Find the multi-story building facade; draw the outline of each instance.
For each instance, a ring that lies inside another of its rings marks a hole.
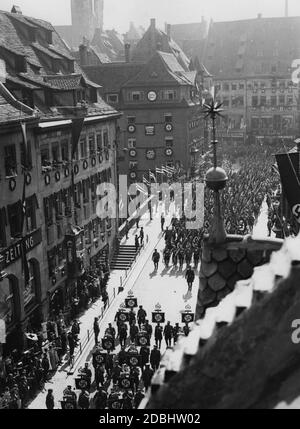
[[[179,47],[176,54],[173,51],[176,45],[169,36],[155,27],[155,21],[153,18],[149,28],[133,52],[132,56],[127,52],[127,58],[135,57],[137,61],[129,61],[123,64],[119,63],[106,64],[98,67],[83,67],[91,79],[101,85],[104,99],[115,106],[124,113],[119,122],[120,141],[119,150],[119,171],[128,175],[131,181],[141,180],[143,176],[148,179],[149,171],[165,165],[177,167],[181,166],[190,176],[192,166],[197,162],[196,158],[204,138],[204,123],[201,109],[204,90],[211,87],[211,77],[204,67],[191,71],[186,64],[187,58]],[[151,53],[151,57],[147,60],[142,61],[147,53]]]
[[[69,311],[71,302],[79,294],[80,280],[86,268],[93,266],[112,257],[119,219],[99,219],[96,213],[97,198],[96,189],[98,184],[106,182],[117,183],[116,162],[117,121],[121,114],[104,102],[98,93],[99,87],[86,78],[61,39],[49,23],[19,14],[0,12],[0,58],[6,69],[5,82],[2,88],[4,100],[0,105],[0,120],[4,123],[0,147],[1,191],[0,197],[1,233],[0,253],[3,259],[1,269],[6,282],[5,293],[1,295],[0,309],[4,308],[8,337],[7,346],[13,346],[16,339],[19,347],[22,333],[28,326],[35,327],[50,315],[60,310]],[[21,269],[25,258],[20,254],[24,240],[26,245],[30,279],[27,283]],[[25,151],[19,121],[24,118],[27,124],[27,151]],[[20,230],[19,220],[21,215],[24,197],[26,201],[25,230]],[[24,153],[29,155],[30,161],[24,171]],[[26,180],[25,194],[23,190],[24,176]],[[21,335],[15,335],[16,329]]]
[[[214,77],[218,98],[223,102],[225,119],[221,122],[218,137],[239,143],[248,141],[271,141],[281,139],[294,139],[299,130],[299,92],[298,83],[293,80],[293,61],[299,58],[300,52],[300,18],[296,17],[274,18],[263,18],[259,15],[256,19],[240,21],[211,23],[208,35],[203,61]]]

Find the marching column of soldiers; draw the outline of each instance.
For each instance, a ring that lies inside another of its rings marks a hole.
[[[177,322],[173,327],[169,321],[163,327],[164,319],[164,313],[155,313],[155,318],[152,313],[152,322],[156,325],[150,324],[145,310],[141,304],[136,312],[133,308],[138,306],[136,298],[128,298],[127,308],[122,305],[117,312],[113,323],[109,323],[102,339],[98,341],[99,329],[97,318],[94,322],[95,343],[91,365],[87,363],[79,371],[79,375],[75,380],[76,390],[69,385],[64,391],[61,403],[63,409],[73,409],[77,408],[84,409],[134,409],[138,408],[147,390],[151,385],[151,381],[155,371],[159,368],[161,357],[162,341],[164,340],[166,348],[174,346],[180,335],[188,335],[190,330],[189,325],[190,319],[181,327]],[[47,408],[53,408],[54,401],[53,392],[49,390],[46,401]]]

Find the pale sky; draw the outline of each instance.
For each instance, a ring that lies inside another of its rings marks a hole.
[[[167,22],[171,24],[194,22],[200,22],[202,14],[208,19],[212,18],[215,21],[231,20],[253,18],[259,13],[266,17],[275,17],[284,16],[285,0],[105,0],[104,26],[106,30],[114,28],[122,33],[126,32],[129,27],[130,20],[147,28],[151,18],[156,18],[159,27],[164,29],[164,23]],[[10,11],[13,4],[19,5],[24,14],[50,21],[54,25],[59,25],[70,24],[71,20],[70,13],[70,0],[0,0],[0,9]],[[289,16],[300,16],[300,0],[289,0]]]

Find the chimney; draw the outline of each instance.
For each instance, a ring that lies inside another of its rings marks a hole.
[[[86,44],[84,43],[83,43],[79,46],[79,50],[80,64],[81,66],[85,66],[88,65],[88,49]]]
[[[167,34],[168,40],[170,43],[171,39],[171,25],[169,24],[167,24]]]
[[[14,4],[11,10],[11,13],[18,14],[22,15],[22,12],[20,7],[15,5]]]
[[[125,43],[125,62],[128,63],[130,62],[130,50],[131,46],[130,43]]]
[[[156,50],[156,21],[153,17],[150,21],[150,32],[151,48],[154,50]]]
[[[257,16],[258,19],[261,19],[262,18],[262,14],[260,12]]]
[[[289,7],[288,0],[285,0],[285,17],[288,17],[289,9]]]

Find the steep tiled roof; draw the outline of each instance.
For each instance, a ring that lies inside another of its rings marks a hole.
[[[132,59],[135,61],[139,61],[143,62],[147,61],[150,57],[154,55],[157,50],[165,52],[174,54],[177,60],[186,71],[188,71],[190,61],[182,50],[177,44],[174,40],[170,39],[167,34],[160,30],[152,26],[150,26],[142,38],[138,43],[134,49],[132,55]]]
[[[51,24],[41,20],[6,12],[0,12],[0,51],[6,60],[8,56],[4,49],[12,54],[23,56],[27,66],[22,73],[15,69],[12,62],[6,61],[7,80],[7,84],[11,90],[21,87],[32,90],[39,88],[46,88],[65,91],[74,90],[80,87],[81,82],[85,86],[98,88],[98,85],[93,83],[86,78],[85,74],[80,67],[74,60],[73,56],[63,41],[55,31]],[[97,109],[99,114],[110,111],[115,113],[115,110],[101,100],[92,106],[93,115],[97,114]],[[33,42],[30,34],[27,39],[25,33],[18,31],[21,24],[27,28],[38,28],[37,36],[39,41]],[[55,116],[55,114],[46,105],[35,105],[45,115]],[[45,40],[50,40],[48,33],[43,39],[38,36],[42,30],[52,31],[52,43],[46,43]],[[65,72],[73,67],[74,63],[74,73]],[[53,60],[61,60],[55,63],[55,70]],[[35,99],[35,103],[39,104],[38,99]],[[44,57],[49,59],[47,62]]]
[[[91,66],[83,67],[83,69],[92,81],[96,82],[103,87],[103,91],[106,93],[114,92],[118,93],[124,84],[132,77],[137,75],[139,71],[143,68],[143,64],[129,63],[110,63],[97,66]]]
[[[44,76],[44,81],[48,83],[52,86],[63,90],[74,90],[80,87],[80,83],[82,79],[82,75],[80,74],[74,74],[72,75],[62,75]]]
[[[5,124],[17,121],[23,120],[34,119],[34,112],[29,108],[21,103],[19,103],[5,87],[1,82],[0,84],[0,123]]]

